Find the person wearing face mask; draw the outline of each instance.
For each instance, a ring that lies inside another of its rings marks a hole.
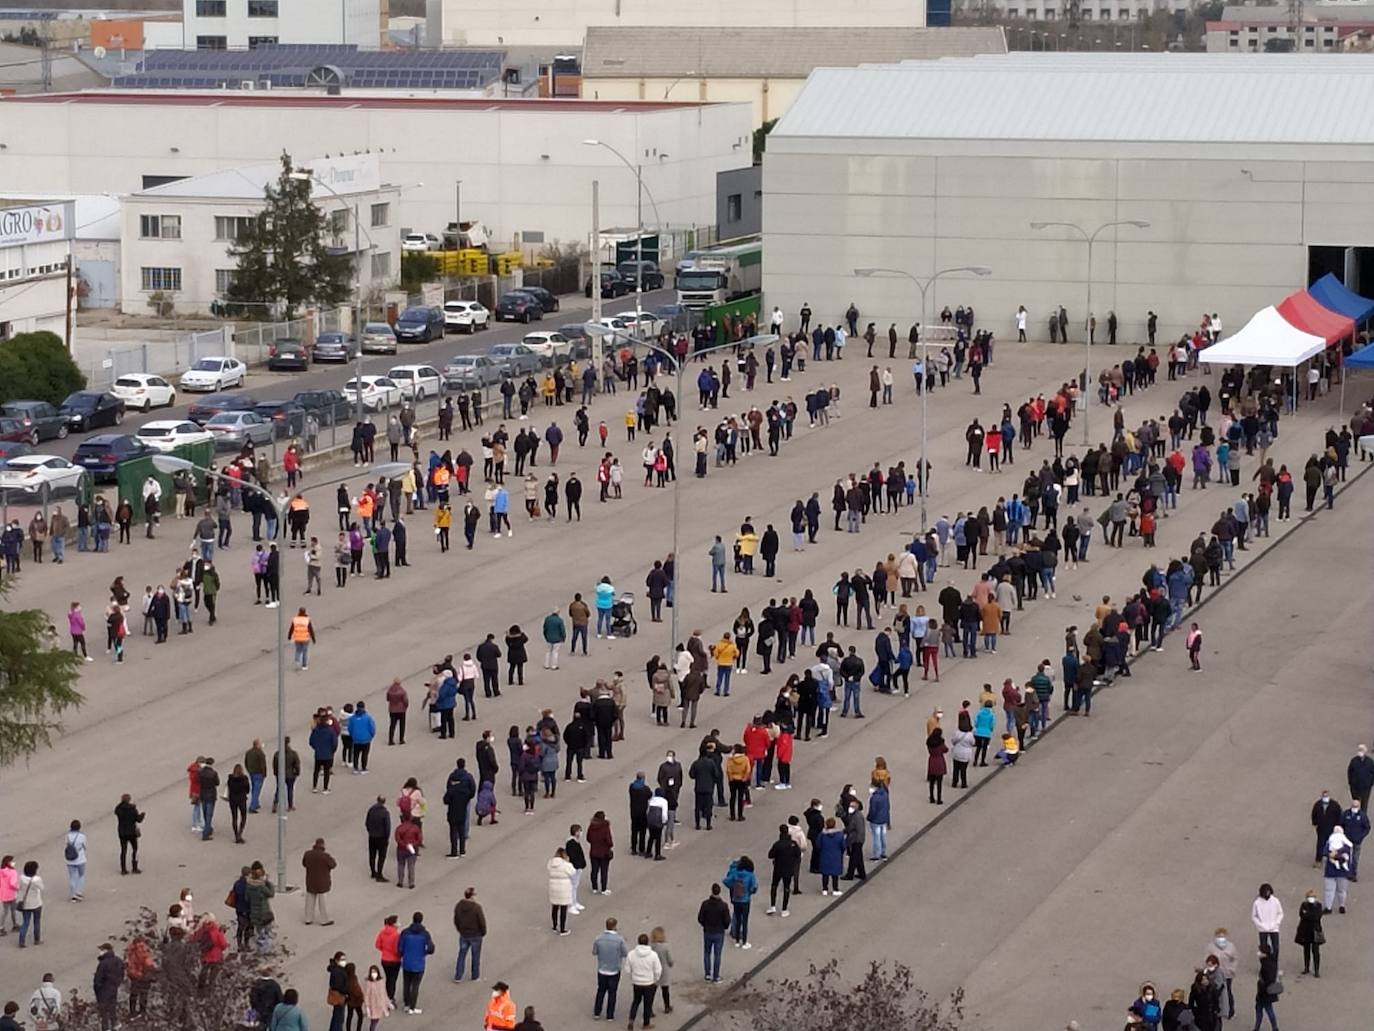
[[[1314,854],[1314,867],[1320,866],[1325,852],[1325,845],[1333,829],[1341,823],[1341,812],[1339,804],[1331,797],[1329,791],[1323,790],[1318,800],[1314,803],[1311,813],[1311,824],[1315,830],[1316,842]]]
[[[1213,939],[1208,951],[1209,960],[1213,956],[1217,959],[1219,978],[1224,981],[1226,999],[1227,1019],[1234,1019],[1235,1007],[1232,985],[1237,959],[1237,955],[1234,943],[1229,938],[1229,931],[1224,927],[1220,927],[1215,930]]]
[[[1354,882],[1358,880],[1357,874],[1361,845],[1370,832],[1371,825],[1360,798],[1356,797],[1352,801],[1351,806],[1342,815],[1342,827],[1346,836],[1352,843],[1349,875],[1348,880]]]
[[[484,1031],[513,1031],[516,1025],[516,1007],[509,993],[509,987],[504,981],[497,981],[493,986],[490,1000],[487,1005],[484,1021]]]
[[[1272,885],[1266,882],[1260,886],[1258,896],[1252,904],[1252,923],[1258,933],[1261,946],[1267,946],[1272,957],[1277,962],[1279,947],[1279,932],[1284,915],[1281,903],[1274,895]]]
[[[1294,941],[1303,948],[1303,965],[1302,974],[1312,973],[1316,978],[1320,978],[1321,946],[1326,943],[1322,925],[1323,907],[1314,890],[1309,889],[1299,909],[1299,922]]]
[[[1220,1031],[1226,992],[1226,986],[1215,955],[1209,955],[1207,961],[1195,977],[1190,993],[1188,1004],[1195,1025],[1204,1031]]]
[[[387,995],[385,980],[379,967],[374,964],[369,967],[367,978],[362,984],[363,1004],[362,1008],[363,1014],[369,1021],[369,1031],[376,1031],[379,1022],[388,1015],[394,1007]]]
[[[1335,907],[1340,914],[1346,913],[1347,883],[1349,876],[1352,845],[1341,827],[1336,826],[1326,844],[1326,854],[1324,870],[1324,911],[1329,914]]]
[[[1358,744],[1355,756],[1351,758],[1347,768],[1347,779],[1351,796],[1360,800],[1361,808],[1368,810],[1371,791],[1374,787],[1374,756],[1370,756],[1366,744]]]
[[[1139,1012],[1142,1019],[1142,1026],[1150,1031],[1156,1031],[1162,1018],[1162,1007],[1153,984],[1147,982],[1141,985],[1139,997],[1131,1008]]]

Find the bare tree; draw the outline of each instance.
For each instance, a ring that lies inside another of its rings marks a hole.
[[[740,1014],[755,1031],[958,1031],[963,1027],[963,989],[956,990],[948,999],[936,1001],[915,985],[912,970],[901,963],[871,962],[862,978],[852,984],[843,977],[837,960],[832,959],[821,967],[811,964],[806,977],[766,981],[757,986],[752,983],[735,993],[723,1008]]]

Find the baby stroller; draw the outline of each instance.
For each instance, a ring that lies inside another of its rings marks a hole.
[[[634,595],[630,592],[624,592],[613,603],[611,609],[611,633],[618,637],[626,637],[633,636],[637,631],[637,622],[633,613]]]

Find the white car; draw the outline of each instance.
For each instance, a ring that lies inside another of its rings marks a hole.
[[[442,391],[442,377],[439,371],[433,367],[425,365],[402,365],[394,367],[388,371],[386,378],[394,382],[400,389],[404,398],[413,401],[419,401],[429,397],[437,397]]]
[[[401,243],[401,250],[409,252],[425,252],[431,250],[439,250],[441,246],[439,239],[434,234],[424,233],[410,233],[403,237]]]
[[[162,377],[143,373],[133,373],[119,376],[115,381],[110,392],[125,402],[126,408],[147,411],[156,406],[173,406],[176,402],[176,389]]]
[[[213,433],[188,420],[155,420],[144,424],[136,431],[136,437],[145,444],[160,451],[169,452],[182,445],[212,441],[216,438]]]
[[[543,357],[551,358],[569,354],[571,350],[571,341],[561,333],[554,331],[537,331],[526,334],[521,342],[531,350]]]
[[[395,354],[397,350],[397,343],[394,331],[389,323],[383,322],[367,322],[364,327],[361,342],[361,349],[363,353],[384,353]]]
[[[490,323],[490,312],[479,301],[447,301],[443,306],[445,329],[469,333],[488,328]]]
[[[0,489],[21,491],[27,494],[39,494],[46,483],[50,495],[64,489],[77,490],[86,474],[86,470],[59,456],[32,453],[9,458],[0,470]]]
[[[231,386],[243,386],[248,367],[241,361],[231,357],[209,357],[197,360],[193,366],[180,377],[180,386],[185,390],[211,392],[217,392]]]
[[[665,320],[652,313],[651,312],[624,312],[616,316],[631,333],[641,339],[651,340],[656,338],[665,325]]]
[[[363,409],[374,411],[387,407],[398,407],[401,403],[404,395],[399,385],[388,377],[373,375],[366,375],[359,378],[355,378],[344,385],[341,391],[350,402],[357,405],[360,393]]]

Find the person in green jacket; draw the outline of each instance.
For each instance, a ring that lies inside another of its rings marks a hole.
[[[268,1027],[268,1031],[308,1031],[307,1019],[299,1005],[299,996],[296,989],[287,989],[283,996],[283,1001],[274,1007]]]
[[[542,631],[547,647],[544,669],[558,670],[559,649],[566,638],[566,626],[558,612],[554,609],[544,618]]]
[[[257,948],[260,954],[266,954],[271,950],[274,931],[274,914],[272,910],[270,900],[275,894],[275,887],[269,879],[261,862],[254,862],[251,867],[246,886],[250,917],[250,923],[256,937]],[[275,1013],[272,1026],[276,1027]]]
[[[217,622],[216,607],[217,597],[221,584],[217,571],[211,561],[205,561],[202,568],[200,588],[208,615],[208,625],[213,626]]]

